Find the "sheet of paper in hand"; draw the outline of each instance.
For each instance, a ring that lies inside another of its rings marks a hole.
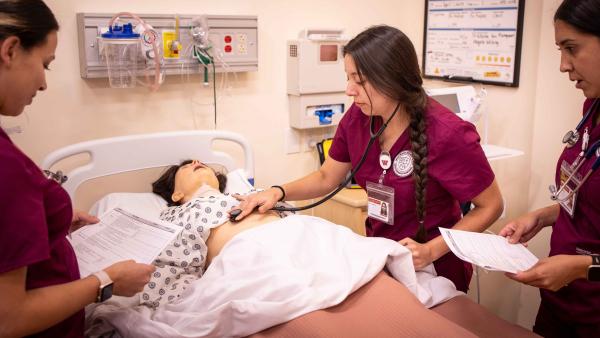
[[[76,253],[81,277],[85,277],[96,271],[103,269],[119,261],[132,259],[139,263],[150,264],[171,241],[178,235],[182,228],[170,223],[154,220],[150,221],[137,216],[120,208],[114,208],[101,215],[99,223],[83,227],[72,233],[69,239]]]
[[[507,238],[493,234],[489,234],[457,230],[453,230],[444,228],[439,228],[444,240],[454,254],[461,259],[481,267],[488,270],[494,270],[514,273],[527,270],[537,263],[538,258],[534,255],[522,244],[513,244],[509,243]]]

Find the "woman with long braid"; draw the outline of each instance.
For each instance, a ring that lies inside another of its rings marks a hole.
[[[481,232],[491,225],[500,215],[502,208],[502,199],[492,171],[479,144],[479,137],[473,125],[462,120],[446,108],[427,96],[423,88],[416,52],[410,40],[398,29],[387,26],[376,26],[363,31],[344,47],[345,70],[348,82],[346,92],[355,102],[345,114],[336,132],[328,158],[319,170],[300,179],[241,199],[239,220],[256,208],[261,212],[267,212],[279,199],[300,200],[321,196],[337,187],[351,170],[357,166],[372,135],[383,127],[383,131],[367,153],[362,166],[355,175],[356,182],[367,190],[369,198],[369,216],[366,223],[367,235],[384,237],[398,241],[412,251],[415,269],[421,269],[433,263],[438,274],[452,280],[458,289],[467,292],[473,268],[452,254],[439,235],[438,227],[442,227]],[[462,219],[458,202],[472,201],[475,208]]]

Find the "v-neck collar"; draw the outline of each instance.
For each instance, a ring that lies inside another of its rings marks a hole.
[[[410,134],[410,123],[396,140],[393,144],[389,151],[393,161],[395,155],[397,155],[405,146],[408,143]],[[374,117],[375,121],[374,122],[374,126],[375,132],[379,130],[383,124],[383,121],[381,117]],[[380,154],[383,150],[379,141],[376,142],[376,148],[378,151]]]

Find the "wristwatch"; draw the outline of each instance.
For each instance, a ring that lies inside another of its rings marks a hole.
[[[587,278],[589,281],[600,282],[600,255],[591,255],[592,259],[592,264],[588,267]]]
[[[96,302],[102,302],[112,297],[113,293],[113,282],[108,275],[104,270],[100,270],[92,274],[100,281],[100,285],[98,291]]]

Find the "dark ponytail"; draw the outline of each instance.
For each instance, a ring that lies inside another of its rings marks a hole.
[[[58,23],[54,15],[44,2],[40,0],[0,0],[0,41],[12,36],[17,36],[23,49],[27,50],[40,45],[46,41],[48,34],[59,29]]]
[[[355,62],[358,74],[361,79],[369,81],[373,87],[382,94],[401,103],[403,107],[410,115],[410,139],[413,162],[413,176],[415,183],[416,214],[418,222],[418,229],[415,236],[416,241],[423,243],[427,241],[427,234],[424,223],[426,212],[427,156],[428,155],[425,112],[428,98],[422,86],[422,79],[416,52],[413,45],[406,35],[397,29],[386,25],[372,27],[360,33],[344,47],[344,55],[350,55]]]

